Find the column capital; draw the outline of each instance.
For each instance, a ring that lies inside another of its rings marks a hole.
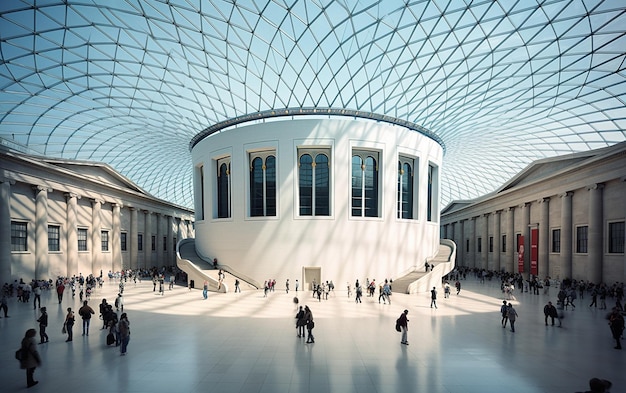
[[[113,202],[111,203],[112,207],[116,207],[123,208],[123,204],[121,203]]]
[[[550,197],[544,197],[539,199],[538,198],[537,203],[541,204],[544,203],[548,203],[550,201]]]
[[[92,204],[92,205],[99,204],[101,205],[105,203],[105,201],[100,199],[94,198],[92,199],[90,199],[90,200]]]
[[[573,196],[574,192],[572,191],[569,191],[559,194],[559,197],[563,198],[568,197],[569,197]]]
[[[531,205],[531,202],[524,202],[518,206],[521,209],[523,209]]]
[[[499,209],[495,211],[494,214],[499,215],[503,212],[504,209]]]
[[[493,214],[489,212],[485,212],[487,213],[483,213],[481,216],[485,217],[489,217],[489,215]]]
[[[590,185],[586,188],[588,191],[593,190],[600,190],[604,188],[604,184],[602,183],[595,183]]]
[[[0,184],[2,184],[6,183],[10,185],[12,185],[16,184],[16,181],[11,179],[4,178],[0,178]]]
[[[45,191],[46,192],[51,192],[54,190],[46,186],[40,185],[33,185],[32,188],[35,192]]]
[[[506,209],[507,212],[511,212],[515,210],[516,208],[516,206],[511,206],[507,208]]]
[[[152,215],[153,213],[152,211],[148,210],[142,210],[144,214],[145,213],[147,215]]]
[[[62,194],[68,199],[74,198],[81,199],[81,195],[74,193],[66,193]]]

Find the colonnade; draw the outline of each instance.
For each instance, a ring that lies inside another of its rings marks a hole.
[[[78,201],[83,197],[75,193],[63,193],[65,200],[65,212],[60,212],[65,222],[58,223],[59,212],[58,197],[52,207],[49,202],[49,194],[56,191],[48,187],[36,185],[32,187],[34,194],[34,217],[23,216],[30,210],[26,208],[12,212],[11,205],[13,180],[0,180],[0,283],[15,279],[12,274],[16,257],[12,249],[11,229],[13,219],[35,226],[27,230],[29,234],[34,234],[34,240],[27,236],[27,251],[18,253],[21,261],[34,259],[34,279],[47,279],[56,274],[71,275],[80,273],[98,275],[105,267],[117,272],[123,268],[147,268],[165,265],[172,265],[176,264],[175,241],[193,236],[193,223],[189,220],[134,206],[123,206],[121,202],[89,198],[91,209],[89,222],[79,216]],[[49,252],[48,233],[51,217],[50,209],[54,209],[54,224],[62,226],[60,244],[64,243],[58,252]],[[91,247],[87,250],[79,250],[78,228],[88,228]],[[104,250],[102,239],[103,223],[105,216],[111,228],[106,228],[108,239],[108,247]],[[64,259],[63,263],[53,266],[52,259],[58,260]],[[85,252],[91,262],[85,267]],[[122,234],[125,234],[124,250],[122,247]],[[79,206],[84,217],[85,206]],[[153,224],[153,215],[156,215],[156,228]],[[138,244],[141,233],[142,244]],[[140,211],[144,217],[137,217]],[[140,233],[140,225],[145,230]]]
[[[523,272],[527,278],[530,272],[531,230],[538,229],[538,277],[548,276],[564,278],[573,276],[574,271],[573,264],[574,255],[579,254],[587,259],[584,265],[586,279],[595,282],[603,281],[604,245],[603,184],[597,183],[575,191],[568,191],[552,197],[545,197],[505,207],[495,207],[497,202],[490,205],[496,208],[489,211],[479,211],[480,203],[464,216],[455,213],[456,221],[442,224],[442,237],[451,239],[457,243],[457,265],[473,268],[512,272],[519,272],[517,236],[524,236],[524,251]],[[584,206],[586,213],[581,222],[588,227],[587,248],[585,253],[576,253],[576,247],[572,200],[574,193],[588,192],[588,206]],[[560,222],[550,222],[550,212],[557,213],[560,206]],[[552,230],[560,230],[560,236],[556,237]],[[626,254],[623,264],[626,270]],[[494,243],[490,249],[490,238]],[[535,217],[535,221],[531,222],[531,217]]]

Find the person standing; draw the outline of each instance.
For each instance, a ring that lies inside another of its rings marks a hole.
[[[556,307],[549,301],[544,308],[545,324],[547,327],[548,323],[548,317],[552,318],[551,319],[551,325],[554,326],[554,321],[556,317],[559,321],[559,328],[561,325],[561,321],[559,317],[558,318],[558,313]]]
[[[289,279],[286,279],[286,284],[285,282],[286,288],[286,293],[290,292],[289,291]]]
[[[623,333],[624,329],[625,322],[623,317],[617,308],[613,308],[612,312],[609,317],[609,324],[612,334],[613,338],[616,340],[616,344],[615,349],[622,349],[621,342],[621,337]]]
[[[8,314],[8,301],[6,293],[3,292],[0,298],[0,310],[2,310],[4,314],[4,317],[6,318],[10,317],[6,314]]]
[[[203,297],[205,301],[208,297],[208,282],[206,279],[203,284]]]
[[[408,334],[408,321],[409,321],[407,317],[409,311],[405,309],[403,313],[400,316],[398,320],[398,325],[400,326],[402,334],[401,344],[408,345],[409,345],[407,336]]]
[[[299,283],[298,279],[296,279],[295,284],[295,291],[298,292],[299,288]]]
[[[300,306],[299,309],[298,313],[296,315],[296,324],[298,331],[297,335],[300,339],[300,337],[305,337],[305,327],[306,323],[305,316],[305,312],[302,306]]]
[[[46,328],[48,324],[48,316],[46,307],[41,307],[40,310],[41,314],[39,318],[38,317],[37,322],[39,322],[40,344],[41,344],[45,343],[49,341],[49,337],[46,333]]]
[[[20,366],[22,369],[26,369],[27,387],[29,388],[38,384],[39,382],[34,380],[34,374],[36,367],[41,365],[41,359],[37,351],[35,343],[36,330],[31,328],[26,331],[25,336],[22,340],[21,345],[21,355]]]
[[[459,280],[456,280],[455,284],[456,290],[457,291],[456,293],[458,296],[461,290],[461,284]]]
[[[308,306],[305,306],[305,318],[308,334],[306,343],[314,343],[315,341],[314,337],[312,333],[313,330],[315,326],[313,318],[312,313]]]
[[[234,291],[235,293],[240,292],[241,292],[240,285],[240,283],[238,279],[236,279],[235,282],[235,291]]]
[[[85,335],[89,336],[89,332],[90,320],[92,315],[95,314],[94,310],[88,305],[88,301],[84,299],[83,304],[84,305],[80,308],[78,312],[81,317],[83,320],[83,331],[82,335],[85,336]]]
[[[433,305],[437,310],[437,303],[436,305],[437,296],[437,292],[436,287],[433,287],[431,291],[431,302],[430,307],[433,308]]]
[[[73,341],[73,328],[75,320],[74,314],[71,308],[67,307],[67,313],[64,321],[65,327],[68,337],[66,341],[66,342]]]
[[[122,356],[126,355],[127,349],[128,344],[130,339],[130,330],[129,326],[130,324],[127,317],[127,313],[122,313],[119,320],[118,325],[121,340],[121,344],[120,351]]]
[[[501,323],[502,327],[505,328],[507,324],[508,320],[508,312],[507,301],[503,299],[503,303],[500,309],[501,314],[502,318]]]
[[[515,325],[516,319],[518,315],[516,311],[513,307],[511,303],[509,302],[507,306],[507,313],[508,319],[510,323],[512,333],[513,332],[515,332]]]
[[[34,296],[33,306],[33,310],[34,310],[38,307],[41,308],[41,296],[42,292],[40,286],[37,284],[35,284],[35,286],[33,290]]]

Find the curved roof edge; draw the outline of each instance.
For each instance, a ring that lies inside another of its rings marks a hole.
[[[287,117],[319,115],[333,117],[347,117],[365,119],[397,125],[420,133],[437,142],[442,147],[444,154],[446,149],[444,142],[439,136],[427,129],[412,122],[389,116],[363,111],[349,109],[335,108],[326,108],[302,107],[300,108],[290,108],[269,110],[252,113],[240,116],[214,124],[195,135],[191,140],[189,146],[190,151],[203,139],[215,133],[227,128],[250,122],[280,117]]]

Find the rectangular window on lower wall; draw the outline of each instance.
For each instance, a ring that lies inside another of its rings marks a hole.
[[[125,232],[121,232],[120,240],[121,242],[121,251],[127,251],[127,233]]]
[[[623,254],[625,249],[625,221],[619,222],[610,222],[608,225],[608,252],[612,254]]]
[[[502,241],[501,248],[501,252],[505,253],[507,250],[507,245],[506,243],[507,237],[506,235],[502,235]]]
[[[477,239],[477,251],[478,253],[482,252],[482,239],[483,238],[479,237]]]
[[[156,251],[156,236],[151,236],[151,249],[152,251]]]
[[[48,251],[51,252],[59,252],[60,250],[60,226],[56,225],[48,225]]]
[[[28,251],[27,242],[27,222],[11,221],[11,251]]]
[[[87,243],[88,241],[88,229],[86,228],[78,228],[77,231],[78,247],[78,251],[88,251]]]
[[[587,253],[588,251],[588,226],[580,226],[576,227],[576,253]]]
[[[552,239],[551,252],[554,253],[560,253],[561,234],[561,230],[559,229],[553,229],[552,232]]]
[[[489,252],[493,252],[494,248],[494,239],[491,235],[491,237],[489,237]]]
[[[138,234],[138,238],[137,236],[138,242],[137,247],[138,251],[143,251],[143,234]]]
[[[107,231],[101,231],[101,251],[105,251],[103,252],[109,251],[109,232]]]

